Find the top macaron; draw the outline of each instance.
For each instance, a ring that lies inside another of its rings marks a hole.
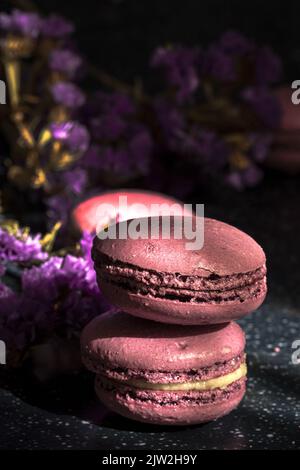
[[[166,323],[187,324],[209,324],[226,322],[240,318],[258,308],[264,300],[266,293],[266,259],[263,250],[251,237],[234,227],[216,220],[204,218],[204,242],[202,248],[194,250],[186,248],[188,240],[184,237],[175,238],[172,224],[175,219],[171,217],[170,238],[162,238],[161,229],[156,240],[150,237],[134,239],[130,238],[102,239],[95,237],[92,252],[99,285],[103,293],[111,303],[134,315]],[[121,225],[127,222],[121,222],[117,228],[122,229]],[[151,224],[151,219],[147,219],[147,223]]]

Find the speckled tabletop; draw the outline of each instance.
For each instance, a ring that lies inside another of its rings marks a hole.
[[[220,420],[199,426],[180,428],[164,428],[144,425],[127,420],[107,411],[96,401],[93,390],[93,379],[88,373],[69,378],[62,378],[51,385],[43,386],[29,382],[24,374],[2,374],[0,378],[2,385],[0,392],[0,448],[13,449],[126,449],[163,450],[228,449],[300,449],[300,364],[292,364],[293,342],[300,339],[300,302],[299,236],[300,222],[299,218],[300,196],[298,179],[280,180],[280,191],[277,180],[273,178],[259,189],[229,200],[228,209],[217,203],[206,206],[206,214],[234,224],[250,233],[261,243],[267,253],[269,273],[269,294],[264,305],[256,312],[240,322],[247,334],[247,359],[249,368],[247,394],[238,409]]]

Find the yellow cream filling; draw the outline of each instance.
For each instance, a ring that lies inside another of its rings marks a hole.
[[[181,390],[189,391],[193,390],[200,391],[210,390],[218,388],[224,388],[236,381],[246,376],[247,371],[247,367],[245,362],[240,365],[240,367],[232,372],[225,375],[207,380],[197,381],[193,382],[160,384],[156,383],[151,383],[141,380],[131,380],[124,382],[128,385],[132,386],[136,388],[144,389],[170,391],[183,391]]]

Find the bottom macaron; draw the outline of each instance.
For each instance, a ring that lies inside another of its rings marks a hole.
[[[107,407],[125,417],[139,421],[149,423],[160,425],[189,425],[207,422],[221,417],[227,414],[238,406],[245,393],[245,376],[231,383],[225,387],[202,391],[192,390],[150,390],[146,388],[139,388],[132,386],[125,386],[105,381],[102,376],[97,376],[95,388],[99,398]]]
[[[83,361],[88,368],[96,373],[96,392],[101,401],[112,410],[128,418],[143,422],[164,425],[186,425],[203,423],[220,417],[235,409],[244,396],[246,387],[245,339],[241,328],[234,322],[222,325],[200,326],[185,326],[165,325],[132,317],[122,312],[107,313],[93,320],[84,330],[81,340]]]

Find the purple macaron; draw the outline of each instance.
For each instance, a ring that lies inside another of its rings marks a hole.
[[[206,422],[227,414],[239,404],[245,393],[246,369],[244,349],[245,345],[244,333],[236,323],[232,322],[225,325],[191,326],[168,325],[136,318],[123,312],[114,311],[95,318],[84,330],[81,337],[82,358],[86,367],[96,373],[96,392],[101,401],[114,411],[126,417],[143,422],[165,425],[185,425]]]
[[[181,324],[207,324],[222,323],[238,319],[258,308],[266,297],[266,258],[263,250],[251,237],[234,227],[216,220],[204,218],[204,246],[198,250],[186,249],[186,238],[177,239],[171,234],[170,239],[129,239],[100,239],[95,237],[92,251],[92,255],[99,285],[103,293],[111,303],[131,314],[161,322]]]

